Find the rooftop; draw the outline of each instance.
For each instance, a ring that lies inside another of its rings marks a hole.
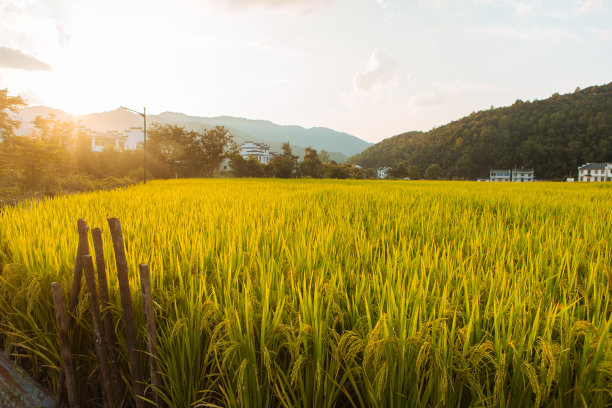
[[[605,170],[607,166],[611,165],[608,163],[588,163],[584,165],[583,165],[578,168],[578,170]]]

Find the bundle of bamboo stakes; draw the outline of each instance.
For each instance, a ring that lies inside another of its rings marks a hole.
[[[64,293],[59,281],[51,284],[63,366],[58,383],[56,406],[61,404],[65,387],[70,408],[80,406],[75,380],[70,347],[70,334],[75,322],[75,314],[78,304],[83,272],[84,271],[96,353],[99,364],[102,387],[103,402],[105,407],[117,407],[123,405],[121,398],[123,388],[121,384],[116,346],[117,340],[115,335],[112,317],[108,311],[110,304],[101,230],[97,227],[91,230],[94,247],[97,273],[97,288],[93,259],[90,253],[88,237],[89,227],[84,219],[78,219],[79,240],[68,312],[65,309]],[[160,407],[158,393],[154,391],[160,388],[161,382],[157,366],[157,336],[148,264],[140,264],[139,269],[146,327],[151,385],[148,389],[153,398],[148,398],[145,394],[145,385],[138,360],[137,335],[133,305],[129,284],[127,263],[121,225],[117,218],[109,218],[108,222],[113,242],[119,285],[124,328],[128,353],[132,387],[134,394],[134,403],[137,408],[143,408],[148,401]],[[98,288],[100,296],[98,300]]]

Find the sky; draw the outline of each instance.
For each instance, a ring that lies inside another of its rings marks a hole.
[[[580,88],[612,82],[612,0],[173,0],[0,0],[0,88],[24,97],[32,106],[41,104],[79,114],[113,110],[121,105],[153,113],[171,111],[206,117],[223,115],[268,120],[279,124],[328,127],[373,142],[411,130],[428,130],[479,110],[512,104],[516,100],[544,99],[556,92],[567,93]]]

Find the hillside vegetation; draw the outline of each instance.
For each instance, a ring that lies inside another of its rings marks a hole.
[[[548,99],[529,102],[517,100],[512,106],[481,111],[427,132],[409,132],[389,138],[352,157],[350,161],[366,167],[396,166],[400,164],[417,166],[421,174],[432,164],[436,163],[442,168],[442,177],[471,179],[488,176],[490,168],[511,168],[515,166],[522,166],[535,169],[536,179],[560,179],[576,174],[578,165],[588,162],[603,162],[612,161],[612,83],[601,86],[595,86],[563,95],[555,94]]]

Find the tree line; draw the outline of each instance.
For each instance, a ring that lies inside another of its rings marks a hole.
[[[523,167],[534,169],[536,178],[545,179],[563,179],[576,175],[578,165],[589,162],[612,162],[612,84],[595,86],[564,95],[554,94],[548,99],[529,102],[517,100],[512,106],[481,111],[427,132],[408,132],[385,140],[348,159],[364,167],[391,167],[395,170],[402,166],[406,169],[414,165],[421,175],[432,164],[439,164],[443,178],[472,179],[489,176],[489,169]]]
[[[39,116],[31,123],[32,131],[27,135],[16,135],[21,124],[13,115],[28,105],[21,97],[9,95],[6,89],[0,91],[0,202],[5,197],[25,197],[37,194],[52,195],[59,193],[127,185],[142,180],[144,172],[144,147],[142,143],[135,149],[121,151],[109,145],[100,153],[92,150],[92,136],[73,122],[60,120],[52,115],[45,117]],[[283,145],[281,154],[275,156],[271,162],[265,165],[253,158],[244,159],[239,155],[234,137],[226,128],[219,126],[211,129],[191,130],[175,125],[153,123],[148,129],[148,137],[146,149],[147,177],[162,178],[211,177],[217,175],[240,177],[266,177],[289,178],[303,177],[322,178],[364,178],[363,170],[352,164],[339,164],[329,159],[328,152],[306,148],[304,161],[298,163],[298,157],[294,155],[288,142]],[[223,162],[229,162],[229,171],[219,171]]]
[[[282,153],[275,155],[269,163],[263,164],[255,157],[250,157],[244,158],[239,154],[234,154],[229,163],[231,170],[231,174],[237,177],[264,177],[287,178],[334,178],[332,179],[364,178],[364,172],[361,167],[349,163],[339,164],[329,158],[329,153],[324,150],[319,154],[316,150],[310,147],[305,148],[304,159],[298,163],[298,156],[294,155],[289,143],[285,142],[282,146]]]

